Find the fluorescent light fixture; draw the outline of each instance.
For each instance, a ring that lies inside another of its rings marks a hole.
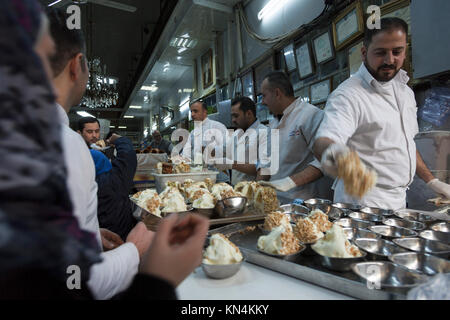
[[[163,72],[167,72],[169,69],[170,68],[166,67],[163,69]]]
[[[179,49],[178,50],[179,55],[180,54],[188,49],[186,48],[181,48]]]
[[[129,108],[134,109],[142,109],[142,106],[132,105],[133,106],[129,106]]]
[[[109,126],[109,128],[115,128],[115,126]]]
[[[118,126],[119,129],[125,129],[128,127],[124,126]]]
[[[134,117],[135,116],[125,115],[124,118],[126,118],[133,119]]]
[[[55,4],[60,2],[62,0],[58,0],[56,1],[55,1],[51,3],[48,5],[49,7],[54,5]]]
[[[78,111],[77,114],[83,117],[93,117],[95,118],[93,115],[87,112],[83,111]]]
[[[285,4],[286,0],[270,0],[263,8],[263,9],[258,12],[258,20],[262,20],[270,15],[271,15],[284,5],[284,2]]]
[[[141,90],[144,90],[154,92],[158,90],[158,89],[159,88],[154,85],[150,86],[143,86],[142,85]]]

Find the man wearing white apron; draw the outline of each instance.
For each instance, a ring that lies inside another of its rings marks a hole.
[[[401,69],[406,56],[408,26],[403,20],[396,18],[383,18],[381,22],[381,29],[366,30],[362,52],[363,62],[358,72],[340,85],[329,97],[326,105],[324,119],[317,133],[314,148],[315,155],[321,160],[323,170],[332,177],[337,175],[336,159],[350,150],[355,150],[363,162],[376,171],[378,177],[376,186],[361,199],[354,198],[345,193],[342,180],[336,180],[334,186],[334,201],[352,203],[395,210],[406,206],[406,190],[413,180],[415,172],[437,193],[450,197],[450,186],[434,178],[417,151],[414,138],[418,131],[416,103],[413,92],[407,85],[409,79],[405,71]]]

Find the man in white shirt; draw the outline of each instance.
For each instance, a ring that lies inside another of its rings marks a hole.
[[[407,85],[409,78],[401,68],[406,57],[408,26],[403,20],[396,18],[383,18],[381,22],[381,29],[366,30],[362,51],[363,63],[358,72],[339,86],[328,99],[322,124],[317,134],[314,149],[316,155],[322,162],[322,168],[331,176],[337,176],[336,159],[351,149],[356,151],[363,162],[375,170],[378,176],[377,185],[360,200],[345,193],[342,180],[335,181],[335,202],[348,202],[390,209],[404,208],[406,203],[406,190],[413,180],[415,172],[437,193],[450,197],[450,186],[434,178],[426,166],[416,148],[414,137],[418,132],[416,103],[413,92]]]
[[[257,173],[256,167],[258,162],[267,163],[269,160],[267,154],[268,128],[264,125],[260,123],[256,116],[256,106],[252,99],[245,97],[237,97],[231,103],[231,116],[233,124],[237,129],[227,144],[227,148],[234,149],[231,156],[232,160],[224,158],[216,160],[215,166],[220,170],[228,170],[232,169],[231,184],[234,185],[241,181],[255,181]]]
[[[56,47],[56,54],[51,60],[51,65],[54,77],[53,84],[57,93],[58,113],[58,119],[62,124],[62,142],[65,160],[68,173],[67,183],[75,215],[79,222],[80,228],[95,233],[101,247],[102,243],[97,215],[97,185],[95,181],[95,169],[93,161],[87,146],[83,138],[69,127],[69,120],[67,114],[72,106],[79,104],[85,91],[89,75],[85,52],[84,39],[80,29],[69,30],[66,25],[66,16],[63,11],[49,11],[50,28]],[[103,262],[93,266],[88,284],[95,297],[99,299],[107,299],[124,290],[128,287],[137,272],[140,259],[149,247],[153,234],[147,230],[145,225],[141,222],[129,234],[126,243],[112,250],[102,253]]]
[[[323,117],[323,111],[316,107],[295,97],[292,85],[287,75],[279,71],[274,71],[266,76],[263,81],[261,87],[263,98],[262,104],[266,104],[275,117],[269,124],[270,129],[279,129],[279,141],[271,141],[271,146],[278,142],[279,148],[279,168],[278,172],[270,176],[270,182],[260,182],[274,187],[279,191],[278,196],[282,202],[300,198],[304,200],[311,198],[331,198],[329,190],[332,183],[323,177],[320,164],[314,157],[312,151],[313,139]]]

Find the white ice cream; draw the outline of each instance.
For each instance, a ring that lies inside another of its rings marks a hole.
[[[341,258],[351,258],[355,256],[350,253],[351,248],[355,249],[359,251],[356,247],[352,246],[348,241],[346,236],[342,228],[338,224],[333,224],[332,228],[328,231],[326,233],[324,237],[311,246],[315,251],[324,256],[330,257]]]
[[[211,192],[216,199],[218,200],[222,200],[222,198],[221,193],[224,191],[234,191],[232,187],[229,185],[225,183],[220,183],[213,185],[213,187],[211,188]]]
[[[174,192],[165,197],[162,204],[164,208],[163,208],[162,212],[180,212],[188,210],[183,197],[179,192]]]
[[[210,239],[210,244],[207,248],[204,254],[203,263],[207,264],[220,265],[237,263],[242,261],[243,257],[239,249],[233,244],[224,236],[221,234],[214,234]]]
[[[258,240],[257,245],[259,249],[270,254],[283,254],[284,249],[282,239],[282,234],[287,231],[289,232],[284,225],[281,225],[273,229],[268,235],[264,236],[260,236]]]
[[[195,200],[194,199],[193,206],[194,208],[211,209],[215,207],[214,198],[211,194],[207,193],[205,193],[199,198]]]

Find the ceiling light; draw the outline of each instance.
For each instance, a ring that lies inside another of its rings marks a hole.
[[[134,106],[130,106],[129,108],[134,109],[142,109],[142,106],[136,106],[138,105]]]
[[[128,118],[131,119],[135,117],[133,116],[125,115],[124,118]]]
[[[55,4],[60,2],[62,0],[59,0],[55,1],[49,4],[48,6],[53,6]]]
[[[271,15],[284,5],[284,4],[286,0],[272,0],[264,6],[262,10],[259,11],[257,16],[258,18],[258,20],[262,20],[270,15]]]
[[[180,54],[188,49],[186,48],[181,48],[179,49],[178,50],[179,55]]]
[[[142,86],[141,89],[142,90],[154,92],[159,89],[158,88],[158,86],[157,88],[154,84],[151,86]]]
[[[124,126],[118,126],[119,129],[125,129],[128,127]]]
[[[109,126],[109,128],[115,128],[115,126]]]
[[[83,117],[93,117],[95,118],[93,115],[87,112],[83,111],[78,111],[77,114]]]

